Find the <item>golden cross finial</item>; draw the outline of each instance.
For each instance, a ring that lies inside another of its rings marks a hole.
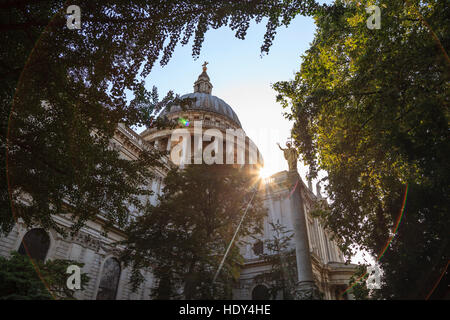
[[[206,66],[208,63],[206,60],[202,66],[203,66],[203,71],[206,72],[207,68]]]

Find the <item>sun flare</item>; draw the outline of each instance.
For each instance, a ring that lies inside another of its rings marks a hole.
[[[265,179],[269,177],[275,173],[271,168],[267,167],[262,167],[259,172],[259,174],[260,178]]]

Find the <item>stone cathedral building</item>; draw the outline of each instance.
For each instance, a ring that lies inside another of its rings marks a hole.
[[[76,237],[64,238],[52,230],[47,232],[40,228],[25,229],[19,222],[6,237],[0,238],[0,255],[7,256],[14,250],[24,253],[22,240],[26,241],[31,256],[36,259],[46,260],[51,259],[70,259],[84,262],[83,272],[88,273],[90,280],[86,289],[75,294],[78,299],[149,299],[150,293],[154,284],[154,280],[150,271],[145,274],[146,279],[137,292],[132,292],[129,282],[130,272],[122,266],[117,257],[121,249],[110,244],[123,238],[124,234],[119,230],[110,231],[106,238],[101,234],[102,217],[98,216],[97,220],[88,222]],[[240,280],[233,291],[233,299],[269,299],[268,286],[259,276],[271,268],[258,256],[266,250],[265,242],[273,237],[270,222],[278,222],[286,226],[291,231],[293,227],[291,219],[292,209],[290,194],[291,190],[287,182],[288,171],[283,171],[273,175],[265,181],[265,187],[259,191],[268,210],[264,223],[264,231],[259,239],[241,248],[241,252],[245,259],[241,272]],[[340,296],[340,292],[346,288],[356,266],[344,263],[343,256],[333,241],[328,231],[324,229],[318,219],[312,217],[309,213],[317,201],[323,201],[321,195],[313,193],[311,185],[307,186],[300,179],[298,188],[302,188],[308,241],[314,280],[324,299],[350,299],[349,295]],[[190,122],[198,121],[202,123],[202,130],[215,129],[224,132],[228,129],[242,129],[238,116],[226,102],[212,94],[212,86],[204,64],[203,71],[194,84],[194,92],[181,97],[184,98],[196,98],[196,102],[186,109],[176,106],[161,112],[162,115],[174,120],[182,118]],[[170,140],[174,129],[148,129],[140,134],[119,123],[114,137],[110,145],[120,151],[121,158],[136,159],[140,151],[146,148],[155,148],[171,151],[175,144]],[[165,170],[157,170],[155,179],[149,187],[154,191],[154,195],[148,200],[152,203],[156,203],[157,195],[161,194]],[[163,159],[167,169],[175,165],[168,157]],[[60,216],[58,222],[65,227],[70,223]],[[245,146],[254,145],[250,138],[245,137]],[[258,148],[256,164],[262,164]],[[246,155],[246,163],[250,158]]]

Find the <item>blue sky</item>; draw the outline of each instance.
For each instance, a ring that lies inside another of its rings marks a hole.
[[[206,33],[200,56],[196,61],[192,57],[192,42],[184,46],[177,46],[171,59],[167,65],[162,67],[157,63],[146,80],[146,86],[150,89],[153,85],[157,86],[162,97],[171,89],[176,93],[182,94],[193,92],[193,84],[202,70],[201,66],[204,61],[208,61],[208,71],[213,87],[212,94],[222,99],[230,105],[238,116],[247,135],[254,140],[263,155],[265,164],[265,173],[270,174],[287,169],[287,163],[275,142],[284,144],[289,136],[292,125],[282,114],[282,108],[275,100],[276,93],[271,88],[271,84],[277,81],[292,79],[296,71],[300,68],[301,56],[308,48],[314,37],[315,27],[313,19],[307,17],[297,16],[288,27],[280,27],[268,55],[261,56],[260,48],[262,44],[265,31],[265,22],[251,24],[245,40],[240,40],[236,38],[233,31],[226,27],[215,30],[210,30]],[[305,169],[300,166],[301,175],[305,177]]]

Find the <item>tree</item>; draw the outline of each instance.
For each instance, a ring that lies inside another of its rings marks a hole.
[[[81,30],[71,30],[66,27],[66,2],[61,0],[31,1],[8,1],[0,4],[1,56],[0,162],[1,166],[0,213],[0,231],[8,233],[14,223],[13,215],[24,220],[28,226],[36,225],[64,232],[53,219],[54,214],[62,214],[73,219],[72,232],[76,232],[88,220],[102,212],[109,223],[124,227],[132,208],[142,209],[139,198],[150,194],[143,186],[153,177],[149,167],[159,166],[160,155],[153,150],[144,150],[137,161],[122,161],[115,151],[109,149],[109,142],[119,122],[130,126],[137,125],[155,126],[165,123],[155,117],[161,109],[177,101],[177,97],[171,92],[161,100],[155,88],[150,92],[145,89],[143,80],[158,60],[163,65],[167,64],[177,44],[187,45],[192,38],[194,58],[198,57],[205,34],[209,28],[227,26],[236,31],[236,37],[244,39],[251,20],[261,21],[267,17],[267,30],[261,50],[267,54],[278,26],[288,24],[297,14],[310,15],[317,5],[314,0],[294,1],[146,1],[140,0],[124,1],[110,1],[100,5],[92,1],[72,2],[79,5],[81,12]],[[135,95],[131,102],[125,98],[128,91]]]
[[[276,299],[279,293],[281,292],[284,300],[293,299],[293,293],[298,280],[297,272],[297,268],[295,250],[291,245],[291,241],[293,234],[291,230],[287,230],[286,226],[283,225],[278,222],[270,222],[269,224],[273,232],[273,237],[266,242],[267,252],[262,254],[261,256],[268,265],[270,265],[270,271],[265,272],[260,276],[269,283],[270,286],[269,291],[272,299]]]
[[[175,169],[169,172],[164,181],[163,195],[159,196],[159,203],[154,206],[149,206],[143,215],[138,217],[127,230],[127,239],[123,242],[126,246],[122,257],[125,263],[132,266],[133,282],[136,287],[142,279],[141,271],[147,269],[151,270],[158,282],[152,293],[153,298],[166,299],[174,298],[197,299],[230,298],[232,286],[239,276],[239,272],[243,259],[239,252],[239,245],[247,235],[260,233],[262,220],[266,212],[257,192],[259,185],[258,174],[228,165],[190,165],[183,169]],[[215,283],[213,283],[214,276],[239,224],[239,231]],[[240,223],[245,212],[245,218]]]
[[[39,300],[60,299],[74,299],[74,295],[75,291],[68,288],[66,283],[68,275],[66,271],[69,265],[76,265],[82,268],[84,264],[70,260],[51,260],[44,263],[40,261],[33,261],[28,257],[12,251],[10,258],[0,257],[0,300]],[[81,273],[81,290],[83,290],[90,279],[85,273]]]
[[[293,130],[296,146],[309,166],[311,176],[316,176],[318,169],[327,172],[327,191],[330,197],[330,210],[324,210],[322,215],[327,227],[334,231],[342,249],[348,254],[352,246],[356,244],[367,250],[377,258],[383,271],[383,283],[380,293],[383,298],[424,298],[448,261],[450,251],[446,227],[449,223],[449,167],[448,156],[450,149],[448,134],[449,113],[448,86],[450,64],[448,58],[449,38],[449,8],[445,1],[365,1],[359,6],[352,2],[336,1],[334,5],[322,8],[315,17],[317,31],[314,41],[302,59],[301,69],[292,81],[277,82],[274,87],[279,93],[277,100],[288,110],[286,116],[295,121]],[[367,14],[365,9],[368,4],[377,4],[382,10],[380,29],[369,29],[366,25]],[[402,200],[408,197],[404,207]]]
[[[354,275],[350,278],[349,283],[349,288],[351,288],[351,292],[353,296],[356,300],[365,300],[369,299],[370,290],[367,287],[366,282],[369,276],[367,272],[367,266],[365,265],[358,265],[358,267]]]

